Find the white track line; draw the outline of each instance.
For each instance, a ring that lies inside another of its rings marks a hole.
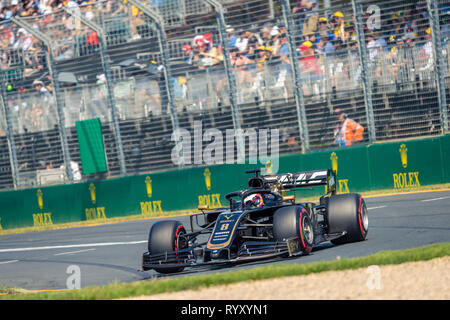
[[[93,247],[109,246],[122,245],[130,245],[137,244],[146,243],[149,241],[147,240],[142,240],[144,241],[121,242],[96,243],[84,244],[67,245],[51,246],[36,247],[18,248],[4,249],[0,249],[0,253],[9,252],[33,251],[39,250],[60,249],[74,248]]]
[[[449,199],[450,197],[440,197],[438,198],[429,199],[421,200],[421,202],[423,202],[435,201],[440,200]]]
[[[69,255],[79,253],[91,251],[97,250],[95,248],[91,248],[91,249],[80,250],[76,251],[66,252],[55,254],[54,255],[54,256]]]
[[[6,264],[18,262],[20,260],[9,260],[11,261],[6,261],[0,262],[0,264]]]
[[[385,206],[377,206],[379,207],[374,207],[366,208],[369,210],[378,209],[387,207]]]

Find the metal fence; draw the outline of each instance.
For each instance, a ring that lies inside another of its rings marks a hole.
[[[448,0],[394,1],[310,1],[312,6],[303,7],[300,1],[278,0],[223,1],[200,0],[139,1],[135,0],[97,0],[77,5],[73,2],[40,16],[18,17],[0,22],[1,93],[0,132],[0,188],[7,189],[50,183],[75,182],[82,178],[73,167],[81,167],[75,122],[99,117],[102,121],[109,176],[129,175],[177,167],[171,162],[172,134],[177,127],[192,130],[195,121],[202,121],[203,129],[280,129],[280,153],[305,152],[349,145],[345,133],[344,114],[364,127],[364,134],[352,143],[363,143],[444,134],[448,132],[449,76],[448,60],[450,28]]]

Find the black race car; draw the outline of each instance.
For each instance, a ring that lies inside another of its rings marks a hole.
[[[184,268],[209,265],[232,264],[277,257],[288,257],[309,254],[314,246],[327,241],[338,244],[365,240],[368,230],[368,217],[366,204],[361,195],[353,193],[347,194],[336,194],[336,173],[330,169],[301,172],[292,174],[268,175],[260,176],[260,169],[245,172],[255,174],[248,181],[249,188],[227,194],[226,199],[231,203],[229,207],[208,211],[208,207],[198,207],[201,212],[190,216],[190,232],[180,221],[170,220],[159,221],[153,224],[149,232],[148,251],[143,254],[142,265],[143,270],[153,269],[161,273],[169,273],[182,272]],[[295,195],[286,195],[286,191],[295,191],[305,187],[319,186],[326,185],[326,194],[320,198],[319,203],[295,203]]]

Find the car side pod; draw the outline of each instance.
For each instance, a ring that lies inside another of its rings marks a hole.
[[[328,233],[335,233],[346,232],[343,236],[330,241],[334,244],[341,244],[353,242],[362,241],[366,239],[368,231],[368,216],[366,204],[361,194],[351,193],[349,194],[333,195],[328,199],[327,206],[327,213]]]

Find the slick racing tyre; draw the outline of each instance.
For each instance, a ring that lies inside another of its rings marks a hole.
[[[160,221],[153,224],[151,228],[149,233],[148,244],[148,250],[150,253],[152,255],[160,253],[171,252],[186,248],[187,244],[186,242],[180,235],[186,234],[186,231],[182,223],[177,221],[166,220],[168,221]],[[166,274],[180,272],[184,270],[184,267],[157,267],[155,271]]]
[[[330,241],[334,244],[340,244],[361,241],[365,240],[368,232],[368,211],[364,200],[361,195],[352,193],[353,194],[332,195],[327,202],[327,220],[329,229],[328,232],[330,234],[344,232],[345,230],[346,235]]]
[[[312,224],[308,213],[305,208],[298,206],[287,206],[279,209],[274,213],[273,224],[273,233],[276,241],[285,241],[290,238],[297,237],[299,238],[300,249],[303,253],[308,254],[311,252],[314,241],[314,234]]]

